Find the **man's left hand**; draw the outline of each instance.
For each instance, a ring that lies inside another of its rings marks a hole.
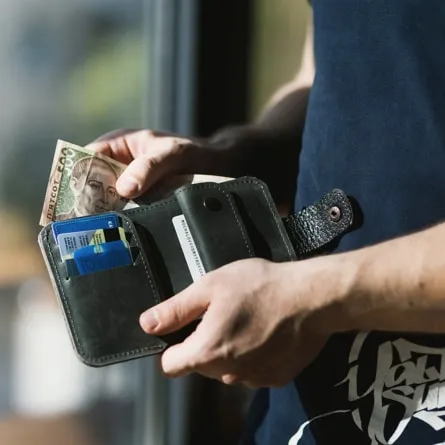
[[[237,261],[207,274],[178,294],[142,314],[140,322],[145,331],[150,334],[163,335],[177,330],[203,315],[202,319],[194,332],[182,343],[169,347],[161,357],[161,368],[167,376],[175,377],[195,372],[208,377],[217,379],[227,384],[241,383],[251,387],[270,386],[283,386],[290,381],[317,356],[327,340],[328,335],[314,332],[306,322],[308,316],[323,304],[323,299],[329,302],[331,289],[330,275],[325,273],[323,258],[291,263],[274,263],[259,259],[252,259]]]

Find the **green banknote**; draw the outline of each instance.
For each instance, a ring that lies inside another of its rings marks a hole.
[[[57,144],[39,225],[44,226],[52,222],[111,211],[117,211],[137,206],[134,202],[126,200],[117,194],[116,187],[117,179],[127,166],[106,156],[59,139]]]

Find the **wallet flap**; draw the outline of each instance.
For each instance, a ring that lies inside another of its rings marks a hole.
[[[216,183],[205,183],[180,188],[174,193],[195,242],[206,271],[213,270],[234,261],[256,256],[248,234],[233,198],[223,187]]]

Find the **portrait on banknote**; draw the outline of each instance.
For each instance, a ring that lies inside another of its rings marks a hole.
[[[45,199],[44,207],[41,218],[41,226],[53,221],[57,221],[112,211],[118,211],[128,207],[129,202],[118,195],[116,188],[116,182],[126,166],[108,157],[93,152],[84,148],[60,140],[57,145]]]
[[[59,211],[66,210],[62,207],[71,207],[67,213],[56,213],[56,220],[61,220],[101,213],[114,210],[120,210],[125,206],[125,202],[118,196],[116,189],[116,183],[118,178],[118,174],[113,166],[106,161],[93,156],[88,156],[80,159],[73,165],[69,179],[68,184],[64,184],[64,198],[58,207]]]

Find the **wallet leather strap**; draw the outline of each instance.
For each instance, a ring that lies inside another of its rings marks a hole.
[[[295,214],[283,218],[283,223],[299,259],[311,254],[328,249],[332,242],[337,240],[351,228],[353,221],[353,209],[350,201],[344,192],[339,189],[333,189],[322,197],[319,201]]]

